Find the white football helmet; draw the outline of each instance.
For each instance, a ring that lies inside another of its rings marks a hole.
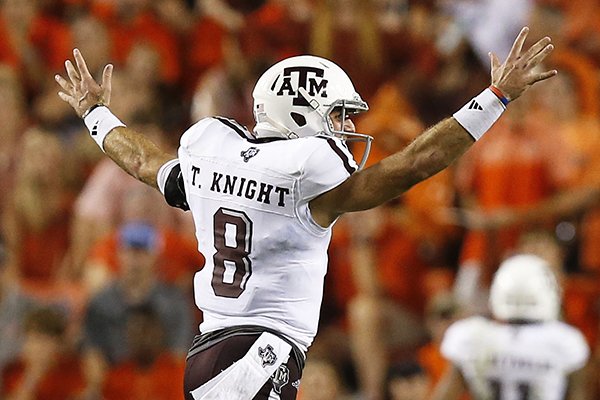
[[[366,143],[366,148],[359,166],[363,167],[369,154],[372,137],[364,134],[334,130],[330,115],[337,107],[341,109],[343,122],[347,114],[354,114],[368,110],[368,106],[356,91],[348,75],[336,64],[326,59],[308,55],[287,58],[270,67],[258,80],[253,91],[254,104],[253,108],[256,124],[254,132],[258,138],[279,137],[290,139],[324,134],[337,136],[348,141],[362,141]]]
[[[501,264],[493,279],[490,295],[490,308],[495,318],[502,320],[514,320],[547,321],[557,319],[559,315],[560,301],[560,290],[555,276],[547,262],[537,256],[529,254],[522,254],[510,257]]]

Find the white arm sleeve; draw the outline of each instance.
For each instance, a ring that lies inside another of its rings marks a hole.
[[[561,347],[563,365],[566,371],[571,372],[575,371],[586,365],[590,355],[589,347],[582,333],[577,329],[571,326],[564,324],[562,333],[559,344]]]
[[[443,356],[454,364],[461,365],[465,360],[470,358],[476,346],[473,339],[479,334],[484,334],[485,319],[479,316],[475,316],[454,322],[446,331],[443,338],[440,349]]]

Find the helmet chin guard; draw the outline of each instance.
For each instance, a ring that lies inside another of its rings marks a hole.
[[[254,130],[257,137],[277,137],[289,139],[321,135],[336,136],[347,142],[365,142],[365,150],[359,164],[359,169],[365,165],[373,138],[369,135],[341,130],[335,130],[330,116],[331,112],[338,108],[342,110],[342,121],[350,114],[356,114],[368,110],[368,105],[355,90],[351,80],[341,68],[329,60],[313,56],[298,56],[283,60],[269,68],[259,79],[253,91],[254,103],[254,115],[257,123]]]

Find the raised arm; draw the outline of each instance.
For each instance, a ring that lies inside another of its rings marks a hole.
[[[106,109],[110,101],[111,91],[111,80],[113,67],[110,63],[104,67],[101,84],[97,83],[91,75],[84,59],[79,50],[75,49],[73,53],[75,61],[75,65],[68,59],[65,64],[68,80],[58,74],[54,77],[63,90],[59,93],[59,97],[73,107],[78,116],[84,119],[93,139],[97,142],[104,152],[124,170],[137,179],[153,187],[158,188],[156,176],[161,166],[176,157],[163,151],[142,134],[127,127]]]
[[[473,100],[487,103],[487,108],[471,101],[451,118],[445,119],[426,131],[403,150],[390,156],[373,166],[355,174],[338,187],[318,197],[311,202],[311,211],[316,222],[323,226],[327,226],[343,213],[368,209],[384,203],[400,195],[412,186],[445,168],[465,152],[493,123],[500,115],[506,103],[517,98],[528,88],[535,83],[556,75],[557,71],[553,70],[541,72],[536,71],[539,64],[553,49],[550,38],[545,37],[523,52],[522,48],[528,33],[528,28],[523,28],[514,43],[510,53],[502,65],[495,55],[490,53],[491,65],[491,81],[494,94],[488,89]],[[491,114],[488,109],[494,109]]]

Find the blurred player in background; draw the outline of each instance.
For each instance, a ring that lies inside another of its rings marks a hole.
[[[433,400],[447,400],[460,399],[466,391],[475,399],[508,400],[562,400],[581,400],[588,399],[585,369],[589,356],[589,348],[584,337],[579,330],[558,320],[560,309],[560,289],[550,265],[540,257],[529,254],[519,254],[506,259],[499,268],[492,283],[489,301],[493,319],[477,316],[457,321],[447,329],[440,351],[453,363],[434,391]]]

